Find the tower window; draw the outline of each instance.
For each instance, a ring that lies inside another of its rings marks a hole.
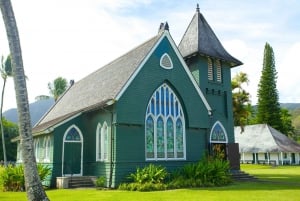
[[[208,79],[209,81],[213,81],[213,66],[212,59],[210,58],[208,58]]]

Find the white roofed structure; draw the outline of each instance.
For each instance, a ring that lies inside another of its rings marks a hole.
[[[234,130],[235,136],[235,142],[239,144],[239,151],[241,155],[241,162],[246,163],[261,163],[292,164],[299,164],[300,156],[300,145],[277,130],[266,124],[258,124],[254,125],[249,125],[244,127],[244,132],[241,132],[241,127],[237,126]]]

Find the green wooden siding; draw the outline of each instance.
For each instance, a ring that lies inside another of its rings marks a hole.
[[[100,108],[91,112],[83,114],[61,125],[54,130],[51,137],[53,148],[51,154],[52,173],[51,186],[54,187],[56,183],[56,177],[62,177],[62,169],[63,137],[66,131],[70,126],[75,125],[81,131],[83,138],[83,175],[92,176],[105,176],[107,180],[107,185],[115,187],[121,182],[126,181],[126,177],[131,173],[135,171],[137,167],[142,167],[151,163],[163,165],[171,171],[188,163],[198,161],[205,153],[208,148],[208,142],[211,128],[215,121],[220,121],[227,131],[229,142],[234,142],[233,124],[232,117],[230,68],[225,63],[223,66],[223,82],[218,84],[213,82],[208,82],[207,75],[207,58],[201,56],[192,58],[188,63],[192,75],[198,84],[213,110],[213,116],[209,117],[208,112],[200,97],[175,52],[172,48],[167,38],[164,38],[151,55],[119,99],[114,105],[104,109]],[[145,125],[146,109],[149,101],[154,91],[164,83],[166,83],[175,93],[179,99],[184,112],[186,141],[186,160],[159,161],[147,161],[145,155]],[[108,159],[105,161],[96,161],[96,136],[98,123],[102,125],[106,122],[108,129]],[[160,66],[160,57],[166,53],[169,55],[173,64],[173,69],[165,69]]]
[[[164,39],[154,52],[116,104],[117,115],[116,122],[116,165],[115,163],[116,184],[124,180],[129,173],[135,171],[137,167],[145,166],[150,163],[155,163],[164,165],[171,170],[190,162],[194,162],[200,159],[205,153],[209,123],[208,112],[198,94],[186,72],[169,43],[167,39]],[[176,94],[180,101],[184,111],[186,130],[186,160],[170,161],[146,161],[145,152],[145,118],[147,105],[154,91],[164,83],[167,83]],[[160,58],[164,53],[168,53],[173,63],[173,69],[166,70],[159,65]]]

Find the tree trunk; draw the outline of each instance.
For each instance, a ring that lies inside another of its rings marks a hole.
[[[32,132],[31,124],[30,119],[29,107],[26,83],[25,75],[23,65],[21,49],[18,31],[16,22],[11,2],[10,0],[0,0],[1,10],[7,34],[12,61],[12,69],[17,102],[19,127],[20,143],[21,147],[24,166],[25,183],[25,187],[27,192],[27,199],[31,201],[49,201],[42,185],[38,174],[36,162],[34,154],[34,150]]]
[[[5,141],[4,128],[2,116],[3,104],[4,96],[4,92],[6,84],[6,77],[2,79],[4,79],[1,98],[0,114],[0,123],[2,138],[3,153],[4,165],[6,168],[7,166],[7,161],[6,150]]]

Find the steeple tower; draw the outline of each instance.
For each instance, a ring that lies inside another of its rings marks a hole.
[[[184,58],[192,57],[192,56],[197,54],[204,55],[218,59],[229,63],[230,67],[238,66],[243,64],[241,62],[229,54],[225,49],[203,16],[200,11],[199,4],[197,4],[196,11],[178,47],[181,53]]]

